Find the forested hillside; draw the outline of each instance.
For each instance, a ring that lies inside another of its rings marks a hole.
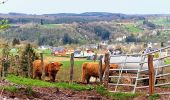
[[[168,15],[134,15],[116,14],[101,12],[88,12],[86,13],[79,14],[69,13],[51,14],[37,15],[31,15],[18,13],[0,14],[0,19],[7,19],[10,27],[4,31],[0,31],[0,37],[3,39],[8,39],[6,40],[11,41],[15,38],[19,39],[21,41],[27,41],[40,45],[47,45],[56,46],[66,44],[77,44],[96,43],[102,41],[109,40],[109,42],[138,42],[157,41],[156,38],[160,38],[159,42],[160,40],[162,43],[161,37],[166,37],[166,40],[168,40],[169,29],[168,31],[167,28],[168,24],[169,26]],[[166,29],[164,30],[159,30],[161,29]],[[127,37],[125,38],[121,39],[123,38],[121,37]],[[167,24],[162,24],[162,23],[166,23]],[[160,18],[159,20],[156,18]]]

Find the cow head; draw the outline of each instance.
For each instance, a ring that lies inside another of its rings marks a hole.
[[[61,66],[64,65],[62,63],[58,62],[52,62],[51,65],[51,69],[54,71],[59,71]]]

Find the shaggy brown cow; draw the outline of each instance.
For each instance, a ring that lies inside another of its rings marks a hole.
[[[86,62],[82,64],[82,81],[84,84],[86,79],[88,85],[91,76],[96,77],[96,78],[99,77],[98,66],[100,65],[96,62]],[[119,66],[116,64],[110,64],[110,68],[113,69],[117,68]],[[106,68],[105,64],[103,64],[102,67],[102,75],[103,75]]]
[[[61,66],[63,65],[59,62],[52,62],[52,63],[45,60],[44,61],[44,67],[45,69],[44,70],[45,76],[49,77],[51,81],[53,81],[54,83],[56,75],[60,68],[60,66]],[[38,76],[41,81],[42,72],[41,61],[42,60],[35,60],[33,63],[33,77],[34,79]]]
[[[59,70],[60,70],[60,66],[61,66],[63,65],[59,62],[54,62],[47,64],[45,67],[45,76],[47,76],[51,79],[50,80],[54,82],[55,80],[56,75]]]

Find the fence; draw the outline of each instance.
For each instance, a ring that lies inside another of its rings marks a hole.
[[[123,90],[118,90],[119,85],[124,87],[122,88],[126,88],[123,86],[130,87],[134,88],[129,90],[131,91],[127,91],[130,92],[135,93],[136,91],[137,90],[147,88],[149,88],[149,94],[153,94],[155,89],[154,87],[158,87],[160,88],[164,86],[170,85],[170,83],[165,81],[168,81],[166,77],[170,76],[170,72],[166,71],[165,68],[169,68],[170,64],[165,64],[164,61],[166,58],[170,57],[170,55],[164,55],[166,56],[161,55],[161,51],[165,50],[170,48],[170,46],[164,48],[162,48],[158,50],[144,54],[140,55],[139,54],[135,54],[131,55],[131,54],[115,56],[111,56],[110,59],[110,63],[116,63],[120,65],[120,68],[116,69],[110,69],[110,71],[115,71],[119,74],[118,75],[116,74],[108,77],[116,81],[112,83],[108,83],[110,87],[114,87],[114,91],[113,90],[109,92],[119,92],[125,91]],[[126,79],[132,80],[131,81],[129,84],[125,83],[122,83],[121,81],[124,77],[124,81]],[[143,82],[148,82],[148,78],[149,80],[149,85],[146,86],[139,84],[141,80]],[[157,53],[159,53],[160,56],[157,58],[153,58],[153,55]],[[166,94],[170,93],[169,91],[161,93],[156,92],[154,93],[162,94]],[[164,80],[164,82],[165,83],[158,83],[159,80]],[[115,57],[119,58],[117,61],[112,59],[116,58]],[[122,59],[124,60],[119,60]],[[132,58],[134,59],[131,59]]]
[[[130,90],[130,92],[135,93],[137,90],[146,88],[150,88],[150,94],[154,93],[155,88],[153,87],[161,87],[165,86],[170,85],[170,82],[169,82],[167,77],[170,76],[170,71],[165,70],[165,68],[169,68],[170,64],[165,64],[164,61],[166,58],[170,57],[169,53],[167,56],[161,55],[162,51],[166,50],[170,48],[170,46],[168,47],[162,48],[158,50],[144,54],[140,55],[141,54],[132,54],[134,55],[129,54],[116,56],[110,56],[110,58],[109,59],[109,54],[105,54],[105,58],[106,70],[104,76],[104,82],[105,86],[109,88],[112,87],[114,88],[114,91],[112,90],[111,92],[121,92],[118,87],[121,86],[125,86],[132,87],[134,88]],[[75,71],[74,70],[74,65],[73,53],[70,59],[70,76],[70,82],[72,82]],[[100,76],[99,74],[100,82],[101,84],[102,82],[102,62],[101,60],[103,59],[100,59],[99,64],[99,70]],[[120,65],[121,66],[117,69],[109,69],[109,63],[115,63]],[[127,79],[125,78],[129,78],[131,81],[131,83],[130,84],[124,83],[121,82],[122,78]],[[141,81],[148,81],[149,78],[149,86],[147,83],[147,86],[141,85]],[[109,77],[109,71],[114,71],[118,73],[119,74],[110,75]],[[157,58],[153,58],[152,54],[157,54],[155,53],[159,53],[160,56]],[[111,83],[109,82],[109,78],[111,78],[114,80],[116,80],[115,83]],[[43,54],[41,54],[42,68],[44,68],[43,61]],[[16,65],[18,65],[20,63],[17,56],[16,60],[17,59]],[[166,82],[160,83],[156,81],[161,80],[167,81]],[[168,92],[158,93],[161,94],[169,94],[170,92],[166,91]],[[132,76],[127,75],[129,74],[132,74]],[[116,58],[117,56],[117,59],[113,59]],[[127,67],[130,66],[132,67]],[[149,77],[148,75],[149,72]],[[68,75],[63,75],[66,76]],[[81,79],[80,75],[79,76]]]

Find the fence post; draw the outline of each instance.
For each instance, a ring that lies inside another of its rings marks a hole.
[[[73,75],[74,71],[73,73],[74,63],[74,53],[71,53],[70,62],[70,81],[72,84],[73,80]]]
[[[31,75],[32,72],[32,70],[31,66],[32,68],[31,63],[31,57],[29,52],[28,57],[28,69],[27,74],[30,79],[32,77],[32,73]]]
[[[105,72],[105,76],[104,80],[105,78],[104,82],[104,86],[107,87],[108,87],[109,78],[109,74],[110,64],[110,60],[109,53],[106,53],[105,55],[105,59],[104,60],[106,68]]]
[[[99,78],[101,85],[102,83],[102,60],[103,56],[101,55],[99,59]]]
[[[19,72],[22,72],[18,70],[20,70],[20,64],[19,59],[19,55],[16,55],[15,58],[16,60],[15,65],[17,66],[16,70],[16,74],[19,75]]]
[[[5,58],[3,56],[2,65],[2,78],[4,78],[6,73],[5,70]]]
[[[43,58],[43,53],[40,53],[41,61],[42,74],[42,79],[45,80],[45,76],[44,69],[45,71]]]
[[[155,85],[154,81],[154,77],[155,75],[154,74],[155,70],[154,72],[153,59],[153,55],[148,55],[148,62],[149,76],[149,95],[152,95],[154,92],[154,83]]]
[[[96,52],[93,59],[95,63],[97,58],[97,53]]]

